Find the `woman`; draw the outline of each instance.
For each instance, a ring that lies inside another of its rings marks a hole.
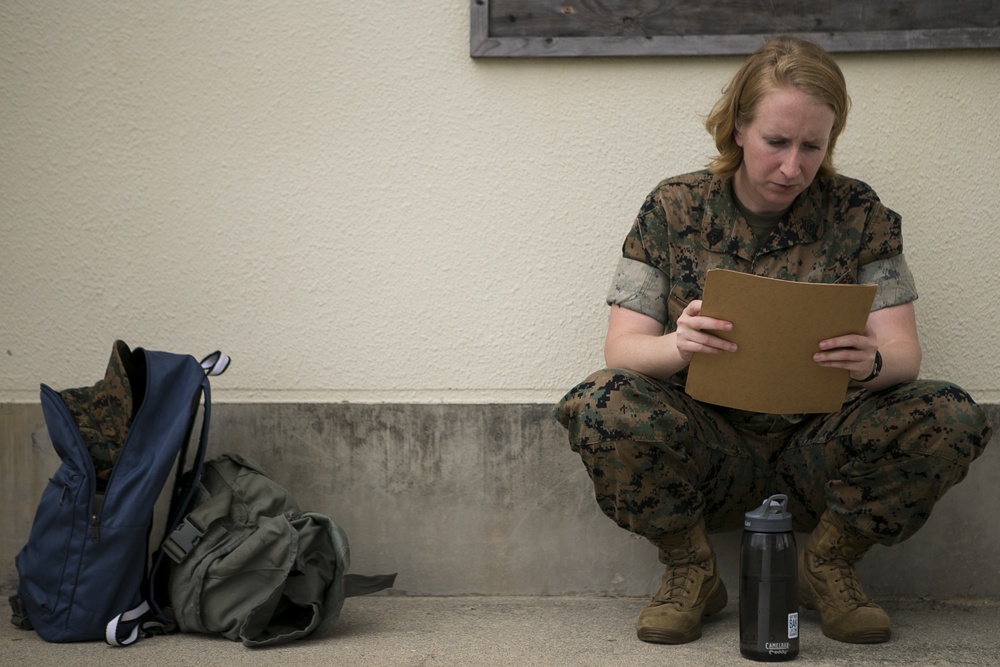
[[[647,198],[627,238],[608,300],[611,310],[604,351],[607,366],[568,392],[556,412],[593,480],[599,507],[621,526],[653,542],[666,569],[660,589],[637,620],[640,640],[681,644],[701,637],[701,618],[721,610],[728,600],[707,533],[740,528],[743,513],[774,493],[787,493],[797,530],[811,531],[799,559],[799,603],[818,612],[825,635],[844,642],[886,642],[892,633],[889,617],[863,590],[854,565],[874,543],[889,545],[905,540],[923,525],[936,501],[965,475],[992,435],[982,411],[965,392],[951,383],[917,380],[921,358],[913,305],[917,292],[902,253],[900,216],[885,207],[868,185],[836,174],[831,157],[851,107],[843,76],[835,61],[817,45],[789,36],[769,41],[745,60],[705,122],[720,153],[707,170],[664,180]],[[699,314],[706,272],[717,267],[787,280],[877,284],[878,292],[864,333],[822,340],[812,358],[818,365],[847,369],[853,381],[839,413],[801,415],[757,414],[700,403],[683,392],[687,366],[695,354],[725,355],[736,346],[714,334],[734,325]]]

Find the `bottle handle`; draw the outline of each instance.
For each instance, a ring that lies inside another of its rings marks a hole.
[[[787,513],[788,496],[785,494],[774,494],[764,501],[763,505],[761,507],[765,514],[783,514]]]

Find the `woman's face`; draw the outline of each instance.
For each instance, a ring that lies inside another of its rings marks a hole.
[[[752,122],[745,127],[737,128],[734,134],[736,142],[743,150],[743,161],[734,178],[735,193],[741,203],[755,213],[764,215],[779,213],[790,207],[795,198],[811,184],[825,157],[835,117],[831,108],[793,87],[773,89],[761,99]]]

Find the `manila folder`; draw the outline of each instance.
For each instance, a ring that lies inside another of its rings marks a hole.
[[[715,268],[707,273],[701,315],[732,322],[734,328],[729,332],[712,331],[713,334],[736,343],[739,350],[717,354],[695,353],[689,367],[685,392],[700,401],[748,411],[777,414],[835,412],[842,405],[850,378],[846,369],[820,367],[812,358],[821,340],[841,335],[863,332],[877,289],[877,285],[824,284],[781,280]]]

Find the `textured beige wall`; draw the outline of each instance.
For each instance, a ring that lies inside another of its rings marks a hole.
[[[213,384],[220,401],[548,402],[601,362],[605,291],[624,235],[645,195],[661,177],[702,167],[712,148],[700,124],[738,58],[474,61],[468,57],[468,2],[432,3],[313,1],[136,3],[88,0],[56,3],[3,0],[0,14],[0,402],[36,402],[38,381],[61,387],[95,382],[116,336],[136,345],[200,354],[222,346],[236,359],[230,372]],[[840,146],[840,170],[871,183],[889,206],[903,214],[907,256],[921,289],[918,312],[925,349],[924,375],[954,379],[986,403],[1000,400],[1000,362],[996,350],[1000,188],[1000,51],[841,55],[856,106]]]

